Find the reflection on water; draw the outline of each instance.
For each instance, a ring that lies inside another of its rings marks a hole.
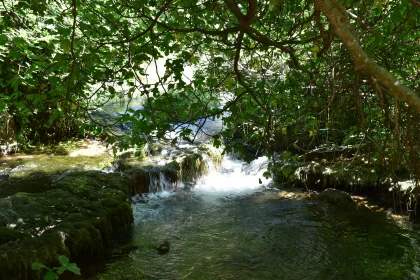
[[[224,162],[226,168],[231,163],[232,170],[212,175],[220,178],[209,177],[199,184],[196,189],[151,196],[147,203],[140,203],[133,205],[135,216],[135,234],[133,242],[138,248],[125,257],[108,264],[107,270],[96,279],[420,279],[420,272],[418,266],[420,255],[418,248],[418,234],[408,227],[397,225],[385,215],[361,210],[350,212],[344,212],[314,200],[279,200],[277,196],[278,191],[259,184],[257,170],[250,171],[239,162]],[[159,255],[156,246],[166,241],[170,243],[169,254]],[[214,184],[228,184],[221,189],[216,188]],[[231,177],[223,181],[223,176]],[[228,188],[233,184],[241,188],[234,187]]]

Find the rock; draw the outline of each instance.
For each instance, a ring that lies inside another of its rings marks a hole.
[[[290,199],[295,197],[295,195],[293,193],[284,191],[281,191],[277,194],[278,198],[283,199]]]
[[[57,255],[67,255],[73,262],[81,263],[104,256],[113,238],[118,238],[120,231],[129,230],[133,220],[133,213],[131,208],[130,197],[131,192],[128,178],[118,173],[106,173],[98,171],[89,171],[87,172],[73,172],[64,177],[53,185],[51,182],[52,174],[43,174],[45,178],[49,178],[50,187],[44,187],[45,180],[38,182],[41,186],[30,193],[27,187],[23,193],[21,189],[7,197],[0,198],[0,272],[0,280],[19,279],[42,279],[40,272],[31,270],[31,264],[36,261],[44,264],[49,267],[57,266]],[[28,180],[34,177],[29,176],[20,180]],[[37,182],[32,180],[33,185]]]
[[[323,191],[319,194],[318,198],[328,203],[342,205],[355,205],[355,203],[349,194],[345,192],[336,189],[330,188]]]
[[[169,246],[169,242],[165,241],[165,242],[157,246],[156,248],[158,252],[158,254],[163,255],[168,253],[170,248]]]
[[[42,172],[33,172],[24,177],[11,178],[10,176],[4,177],[4,180],[0,180],[0,197],[6,197],[15,194],[19,192],[34,193],[39,193],[53,189],[52,179],[50,175],[46,173],[41,171]]]

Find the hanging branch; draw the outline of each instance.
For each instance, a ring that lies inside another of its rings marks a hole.
[[[380,83],[389,90],[392,95],[406,103],[418,113],[420,113],[420,98],[418,94],[408,87],[406,86],[388,71],[376,63],[373,59],[369,57],[360,44],[355,31],[354,27],[350,24],[347,11],[337,0],[314,0],[315,9],[321,11],[329,20],[336,34],[341,40],[353,58],[354,62],[354,67],[356,71],[365,71],[371,75]]]

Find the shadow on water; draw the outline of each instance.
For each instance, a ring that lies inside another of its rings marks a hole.
[[[398,225],[383,214],[362,210],[352,212],[341,210],[314,200],[278,200],[277,191],[272,189],[260,189],[252,192],[238,193],[209,194],[198,191],[181,191],[156,198],[145,203],[133,205],[136,219],[134,242],[138,249],[133,251],[126,257],[108,264],[106,272],[94,279],[418,279],[420,275],[418,268],[418,233],[403,225]],[[171,244],[169,254],[159,255],[156,250],[156,246],[166,240]]]

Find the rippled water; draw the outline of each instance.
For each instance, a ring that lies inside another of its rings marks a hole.
[[[106,271],[96,279],[420,279],[418,233],[402,222],[396,222],[382,213],[373,213],[366,210],[350,211],[339,210],[315,200],[280,200],[277,195],[278,191],[269,187],[269,180],[259,183],[260,173],[237,161],[227,160],[221,173],[216,173],[205,179],[192,190],[180,190],[176,192],[155,194],[146,202],[133,205],[135,216],[135,232],[132,244],[138,247],[127,255],[108,264]],[[166,241],[170,243],[169,254],[159,255],[156,246]]]

